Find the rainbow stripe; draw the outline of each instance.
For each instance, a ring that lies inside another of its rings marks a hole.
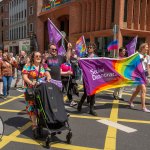
[[[107,51],[116,50],[118,49],[118,40],[114,40],[116,41],[113,41],[109,44],[107,48],[109,50]]]
[[[55,2],[55,6],[59,6],[61,4],[61,0],[56,0]]]
[[[79,57],[84,57],[86,53],[86,46],[84,36],[81,36],[76,43],[76,50]]]

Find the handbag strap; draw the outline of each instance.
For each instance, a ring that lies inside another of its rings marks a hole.
[[[41,69],[41,63],[39,67],[38,75],[36,79],[36,83],[38,81]]]

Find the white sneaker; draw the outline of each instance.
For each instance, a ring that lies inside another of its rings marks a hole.
[[[24,89],[17,89],[17,91],[22,92],[24,92]]]
[[[141,109],[145,112],[146,112],[150,113],[150,110],[146,108]]]
[[[134,108],[134,104],[129,102],[130,108]]]
[[[72,107],[78,104],[74,101],[73,100],[70,104],[70,107]]]

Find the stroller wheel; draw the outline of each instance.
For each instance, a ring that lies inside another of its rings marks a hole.
[[[45,144],[46,148],[50,149],[50,140],[49,135],[46,139]]]
[[[70,131],[66,136],[67,144],[71,144],[72,132]]]
[[[41,139],[43,136],[43,131],[42,127],[39,127],[38,130],[38,134]]]

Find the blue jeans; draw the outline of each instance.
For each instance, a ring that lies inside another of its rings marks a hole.
[[[11,76],[4,76],[2,77],[3,83],[3,95],[6,96],[10,93],[9,92],[11,84],[13,77]]]

